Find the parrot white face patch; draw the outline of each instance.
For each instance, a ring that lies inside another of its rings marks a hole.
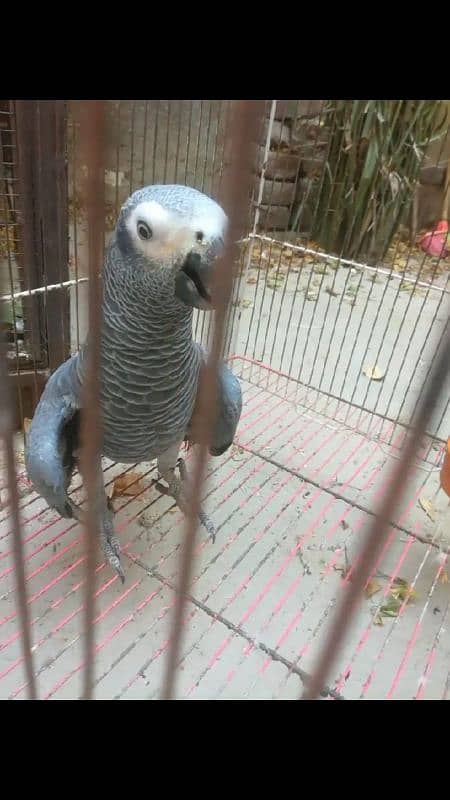
[[[184,248],[187,243],[186,232],[181,231],[174,214],[155,201],[147,201],[138,205],[130,214],[127,220],[126,225],[136,250],[150,260],[172,262],[174,255]]]
[[[211,203],[211,208],[205,213],[193,214],[189,219],[181,218],[174,212],[155,201],[144,201],[132,210],[126,222],[126,226],[136,250],[142,254],[150,261],[166,262],[168,267],[194,249],[199,252],[208,246],[211,241],[224,238],[227,225],[227,217],[218,205]]]

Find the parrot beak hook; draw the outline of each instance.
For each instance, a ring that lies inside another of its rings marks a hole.
[[[190,252],[177,273],[175,280],[175,294],[181,301],[190,306],[204,310],[210,310],[212,307],[212,300],[209,288],[211,270],[209,265],[205,264],[198,253]]]

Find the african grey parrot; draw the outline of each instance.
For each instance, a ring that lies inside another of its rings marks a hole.
[[[206,310],[212,308],[210,292],[213,266],[223,247],[227,224],[226,215],[217,203],[197,190],[179,185],[155,185],[136,191],[123,205],[106,257],[103,272],[103,304],[101,350],[101,375],[102,455],[123,464],[157,459],[159,475],[168,483],[168,491],[182,510],[186,509],[189,484],[183,462],[177,457],[184,441],[194,444],[192,423],[200,371],[206,357],[204,351],[192,339],[192,316],[194,307]],[[36,490],[62,517],[82,519],[81,510],[67,495],[79,447],[82,386],[85,379],[88,340],[82,349],[58,368],[49,379],[36,410],[27,436],[26,461],[28,475]],[[242,403],[240,384],[223,362],[218,369],[217,415],[210,446],[211,455],[220,456],[231,446],[241,413]],[[105,556],[124,581],[119,544],[114,534],[112,508],[106,496],[99,463],[98,475],[99,527]],[[201,519],[212,537],[215,528],[201,511]]]

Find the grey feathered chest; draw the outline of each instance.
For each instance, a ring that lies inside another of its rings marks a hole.
[[[103,455],[120,463],[153,459],[184,438],[194,407],[202,354],[192,339],[192,310],[173,297],[173,276],[159,272],[136,274],[136,268],[125,261],[118,266],[118,251],[113,245],[107,257],[103,280],[103,318],[101,360],[101,406],[103,422]]]

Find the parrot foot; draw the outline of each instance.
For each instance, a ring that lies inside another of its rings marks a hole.
[[[110,565],[117,573],[123,585],[125,581],[125,574],[122,567],[120,555],[121,551],[119,540],[115,534],[113,520],[113,511],[111,502],[108,498],[107,503],[107,509],[103,516],[100,526],[100,539],[105,557]]]
[[[189,488],[189,479],[184,460],[179,457],[177,464],[181,477],[177,477],[173,469],[161,476],[168,482],[168,490],[157,482],[156,487],[163,493],[168,494],[175,499],[178,506],[183,513],[186,513],[188,508],[187,491]],[[216,535],[216,531],[214,525],[210,519],[201,508],[198,516],[201,524],[206,530],[210,539],[215,543]]]
[[[109,564],[118,574],[122,583],[125,583],[125,574],[121,565],[120,552],[120,543],[114,532],[113,517],[113,510],[110,499],[107,499],[107,505],[99,521],[100,535],[100,539],[104,555]],[[86,515],[84,511],[70,499],[68,502],[73,518],[85,526],[86,523]]]

